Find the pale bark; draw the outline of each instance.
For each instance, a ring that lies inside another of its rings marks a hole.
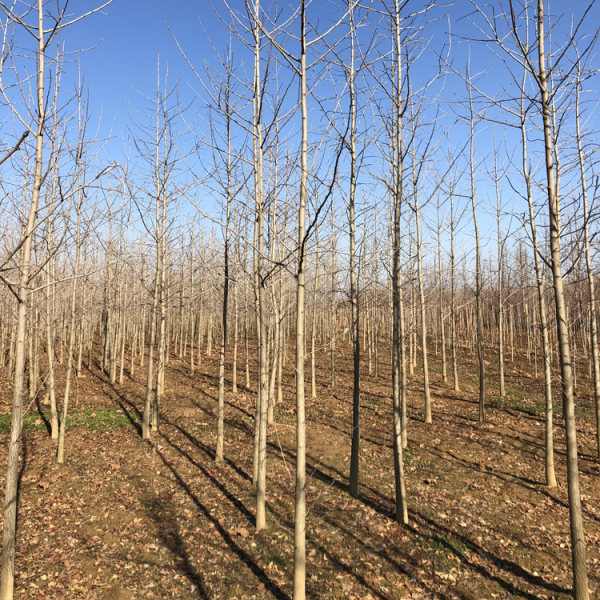
[[[413,206],[415,214],[416,232],[417,268],[417,273],[419,300],[419,313],[421,328],[421,340],[423,383],[424,413],[424,422],[428,424],[432,423],[431,402],[429,379],[426,310],[422,261],[422,244],[419,201],[418,196],[418,185],[416,171],[414,144],[412,153],[413,163]]]
[[[404,478],[403,457],[402,424],[403,412],[402,408],[401,388],[405,374],[403,366],[404,361],[403,342],[404,336],[401,296],[401,273],[400,262],[401,240],[401,213],[403,170],[402,115],[404,109],[402,70],[402,50],[400,20],[400,7],[399,0],[394,0],[393,24],[395,45],[394,50],[395,86],[394,113],[394,125],[395,131],[393,217],[392,241],[393,251],[392,283],[393,293],[393,322],[392,357],[393,417],[393,433],[396,521],[402,524],[408,524],[408,516]]]
[[[311,334],[311,398],[317,398],[316,387],[316,349],[315,345],[316,339],[317,311],[317,305],[319,292],[320,258],[319,235],[318,228],[317,226],[316,233],[315,268],[313,295]]]
[[[54,296],[56,292],[54,282],[51,281],[51,274],[54,274],[55,263],[55,259],[51,259],[46,271],[46,340],[48,364],[48,398],[50,406],[51,434],[51,439],[58,439],[58,432],[59,426],[55,387],[55,338],[54,327],[55,323],[54,308]],[[48,254],[52,252],[50,244],[53,237],[51,225],[49,223],[48,238]]]
[[[347,70],[349,90],[350,111],[349,116],[350,121],[349,136],[350,164],[350,180],[348,200],[348,206],[350,277],[351,328],[353,351],[353,387],[352,434],[350,464],[349,485],[350,494],[355,497],[359,497],[359,484],[360,416],[360,330],[356,254],[356,234],[355,211],[357,171],[356,135],[355,48],[355,41],[353,0],[348,0],[351,51],[350,62]]]
[[[498,341],[498,358],[499,380],[499,394],[502,399],[506,393],[505,387],[504,364],[504,311],[503,284],[504,272],[501,224],[501,200],[499,184],[499,179],[497,167],[497,152],[494,152],[494,177],[496,197],[497,244],[498,268],[498,298],[497,319]]]
[[[38,0],[37,5],[37,55],[35,133],[35,164],[33,186],[23,234],[24,238],[21,253],[19,282],[18,286],[12,412],[5,492],[2,550],[0,577],[0,600],[12,600],[14,587],[14,572],[19,460],[21,442],[25,363],[25,351],[28,293],[31,266],[33,235],[37,222],[37,216],[41,187],[43,183],[43,150],[46,118],[45,105],[45,48],[43,0]]]
[[[301,0],[300,11],[300,93],[301,115],[301,137],[300,162],[301,172],[297,230],[297,241],[298,247],[296,281],[296,358],[295,362],[296,374],[296,467],[294,529],[294,575],[293,596],[294,600],[304,600],[306,595],[305,589],[306,583],[306,439],[304,365],[305,357],[305,266],[306,208],[308,177],[308,118],[307,95],[306,34],[305,0]]]
[[[590,332],[589,331],[592,359],[596,424],[596,449],[600,458],[600,362],[598,346],[598,328],[595,297],[595,280],[591,258],[589,223],[589,215],[587,186],[580,123],[580,90],[581,84],[578,80],[576,90],[576,130],[578,159],[580,170],[583,216],[584,247],[588,290],[588,297]]]
[[[544,134],[545,158],[550,234],[551,265],[554,284],[558,344],[565,419],[567,450],[567,475],[574,591],[576,600],[587,600],[589,596],[586,563],[586,553],[580,494],[572,366],[569,339],[567,312],[564,290],[561,255],[561,223],[560,200],[556,192],[555,166],[553,157],[554,145],[552,137],[551,108],[546,70],[544,0],[537,0],[537,29],[538,71],[535,75],[540,95],[540,109]]]
[[[522,171],[525,182],[529,214],[529,225],[531,230],[534,258],[539,318],[544,361],[545,424],[545,471],[546,485],[551,488],[557,486],[554,462],[553,424],[552,370],[549,340],[549,327],[546,309],[545,288],[536,225],[530,169],[528,163],[527,137],[524,104],[525,100],[525,87],[526,75],[524,70],[521,93],[520,127],[522,142]]]
[[[264,201],[263,178],[262,92],[264,83],[261,77],[261,59],[260,55],[261,41],[259,0],[254,1],[253,27],[254,46],[253,119],[254,179],[255,205],[254,242],[254,285],[258,354],[258,381],[255,428],[253,480],[256,484],[256,532],[266,528],[266,468],[267,452],[266,447],[268,398],[267,379],[267,360],[266,317],[263,272],[264,248]]]
[[[79,190],[77,194],[76,216],[75,260],[71,287],[69,337],[67,355],[67,364],[62,411],[59,428],[57,455],[57,462],[61,465],[64,461],[65,435],[69,403],[70,399],[71,379],[73,367],[73,358],[75,338],[77,293],[81,251],[81,229],[82,211],[84,196],[81,188],[83,179],[83,166],[80,161],[83,155],[83,149],[85,128],[84,117],[82,113],[81,98],[79,98],[79,137],[77,151],[78,160],[76,177]]]
[[[470,196],[475,238],[476,264],[476,287],[475,291],[476,309],[476,331],[477,351],[479,367],[479,422],[485,421],[485,369],[483,349],[483,327],[482,304],[482,279],[481,256],[479,229],[477,217],[477,206],[475,186],[475,172],[474,155],[475,133],[475,117],[472,99],[472,90],[469,79],[468,83],[470,126],[469,157],[470,159]]]
[[[218,396],[217,437],[215,459],[217,463],[223,463],[224,441],[225,381],[225,356],[227,341],[228,311],[228,300],[230,284],[229,265],[230,227],[232,205],[233,199],[231,185],[232,170],[231,155],[231,111],[229,99],[230,95],[230,71],[228,71],[224,89],[225,98],[226,142],[227,147],[226,154],[226,205],[224,229],[223,268],[223,297],[222,308],[221,341],[219,356],[219,373]]]
[[[444,385],[447,381],[447,369],[446,346],[445,316],[444,303],[444,283],[442,262],[441,239],[440,206],[438,200],[437,209],[437,234],[438,266],[439,303],[439,317],[440,337],[441,359],[441,370],[442,382]]]
[[[454,245],[455,231],[454,202],[454,191],[451,185],[450,194],[451,207],[450,210],[451,214],[450,219],[450,241],[451,293],[450,323],[451,327],[451,348],[452,356],[453,388],[455,392],[460,390],[458,374],[457,347],[456,320],[456,284],[455,261],[455,243]]]

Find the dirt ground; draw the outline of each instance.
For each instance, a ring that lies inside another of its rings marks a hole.
[[[277,407],[277,424],[269,429],[267,490],[268,529],[257,536],[254,532],[254,494],[251,482],[254,394],[242,387],[237,395],[227,392],[225,464],[215,465],[217,382],[215,353],[191,375],[187,364],[170,357],[160,431],[149,444],[140,437],[145,371],[137,367],[134,379],[126,371],[123,385],[111,385],[96,365],[75,382],[72,421],[67,429],[66,462],[61,467],[55,463],[55,444],[48,436],[43,401],[32,402],[25,423],[20,487],[15,599],[210,599],[292,598],[294,468],[294,396],[291,378],[286,379],[283,404]],[[555,418],[555,435],[558,488],[549,491],[544,485],[542,398],[544,382],[522,355],[507,363],[507,398],[498,399],[494,373],[489,373],[488,421],[477,423],[477,371],[471,353],[461,357],[461,392],[453,392],[451,381],[442,386],[438,356],[432,356],[433,425],[423,424],[421,377],[410,377],[408,438],[405,463],[410,525],[399,527],[393,520],[394,495],[389,365],[380,365],[378,377],[363,370],[361,469],[361,498],[353,499],[348,492],[352,383],[349,343],[339,343],[337,386],[319,385],[317,398],[308,400],[307,595],[314,599],[491,598],[570,598],[571,578],[564,438],[559,410]],[[594,448],[595,425],[589,395],[591,383],[580,368],[578,391],[580,474],[592,597],[600,598],[600,472]],[[3,380],[0,393],[5,412],[9,412],[10,383]],[[318,381],[329,381],[328,357],[321,355]],[[2,460],[6,465],[7,417],[0,435]],[[490,372],[495,359],[490,352]]]

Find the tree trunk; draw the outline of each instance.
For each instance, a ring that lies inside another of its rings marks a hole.
[[[38,0],[37,15],[38,19],[37,80],[37,99],[35,168],[32,193],[24,233],[24,240],[21,253],[21,266],[17,298],[17,308],[13,394],[10,440],[8,450],[8,460],[5,491],[3,534],[0,580],[0,600],[12,600],[14,588],[14,569],[16,529],[19,461],[21,442],[25,363],[25,346],[28,294],[32,253],[33,234],[37,223],[37,214],[41,187],[43,183],[43,150],[46,118],[45,111],[45,49],[43,12],[43,0]]]
[[[349,484],[350,494],[354,497],[359,497],[359,460],[360,438],[360,326],[357,278],[355,204],[357,172],[356,147],[356,112],[355,89],[355,38],[353,12],[353,0],[348,0],[348,6],[350,21],[350,33],[351,53],[348,74],[350,109],[350,147],[350,183],[348,200],[350,280],[351,325],[353,352],[353,394],[352,433]]]
[[[536,78],[540,93],[540,105],[544,134],[545,157],[550,233],[551,266],[554,284],[558,344],[565,419],[567,450],[567,476],[570,522],[574,592],[576,600],[587,600],[589,596],[586,565],[586,553],[580,494],[574,401],[572,368],[566,304],[564,294],[560,245],[561,223],[560,202],[556,192],[553,153],[554,147],[551,126],[551,111],[546,70],[544,19],[544,0],[537,0],[537,19],[539,71]]]

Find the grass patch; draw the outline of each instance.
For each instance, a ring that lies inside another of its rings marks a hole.
[[[437,572],[449,572],[451,568],[456,566],[456,562],[464,557],[468,549],[467,545],[460,539],[452,535],[435,535],[430,538],[428,546],[426,550]]]
[[[167,503],[162,500],[156,496],[147,496],[142,499],[142,504],[147,512],[154,515],[164,512],[167,508]]]
[[[268,554],[266,556],[266,560],[282,569],[288,568],[290,564],[290,559],[282,552],[277,548],[277,543],[273,543],[269,548]]]
[[[496,397],[490,399],[490,406],[494,408],[525,413],[532,416],[541,417],[545,416],[545,399],[538,396],[512,390],[506,392],[505,398]],[[560,403],[555,401],[553,404],[553,411],[554,415],[560,415],[562,410]]]
[[[402,450],[403,465],[406,467],[414,465],[417,459],[418,455],[414,447],[410,447]]]
[[[414,469],[418,474],[418,476],[431,475],[436,471],[435,464],[431,457],[424,452],[424,448],[413,446],[403,450],[403,462],[405,467]]]
[[[27,431],[46,429],[43,421],[37,413],[30,413],[23,416],[23,429]],[[6,434],[10,433],[11,423],[11,414],[0,414],[0,434]]]
[[[288,425],[294,425],[296,422],[296,416],[295,411],[289,411],[281,410],[276,412],[275,419],[277,423]]]
[[[131,422],[127,415],[120,409],[106,409],[102,410],[74,410],[67,416],[67,428],[74,427],[78,427],[93,431],[116,431],[131,426]],[[44,430],[46,427],[44,420],[49,421],[50,417],[49,411],[44,411],[41,416],[38,412],[25,414],[23,420],[23,430],[30,431]],[[0,414],[0,434],[6,434],[10,433],[11,421],[11,414]],[[133,418],[137,421],[137,417]]]
[[[132,425],[129,417],[121,409],[107,409],[95,411],[89,410],[74,411],[70,418],[72,426],[77,426],[94,431],[115,431],[123,429]],[[133,416],[134,421],[139,422],[138,416]],[[69,416],[67,419],[67,426],[69,426]]]

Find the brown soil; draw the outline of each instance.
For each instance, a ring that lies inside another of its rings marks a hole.
[[[216,391],[215,361],[207,358],[193,376],[184,362],[170,359],[160,432],[148,444],[140,439],[139,416],[143,403],[144,369],[136,369],[136,377],[113,387],[95,366],[76,382],[76,409],[117,409],[126,426],[90,428],[79,422],[67,430],[66,464],[55,464],[55,444],[42,426],[25,431],[20,495],[15,599],[210,599],[290,598],[292,577],[294,470],[294,400],[291,377],[286,382],[284,404],[277,408],[277,425],[270,428],[267,491],[269,527],[264,533],[254,534],[254,498],[252,480],[253,394],[242,387],[239,394],[227,393],[225,465],[214,464]],[[361,472],[361,499],[350,498],[348,491],[351,408],[350,346],[340,343],[338,386],[319,386],[317,399],[308,400],[308,541],[307,594],[314,599],[487,598],[569,598],[571,585],[568,511],[565,478],[565,452],[561,418],[557,416],[555,431],[558,488],[549,491],[543,484],[543,424],[539,416],[525,412],[541,398],[543,379],[528,372],[526,358],[519,356],[520,373],[508,362],[507,384],[511,401],[498,401],[493,374],[490,378],[488,422],[477,423],[475,367],[472,355],[461,357],[461,392],[452,392],[451,382],[442,385],[436,356],[432,364],[433,425],[424,425],[419,376],[410,380],[409,447],[404,456],[411,525],[402,528],[393,521],[393,477],[389,367],[381,365],[378,378],[363,369]],[[592,597],[600,597],[600,470],[594,450],[594,425],[588,396],[590,381],[581,373],[578,389],[580,472]],[[320,356],[320,381],[328,381],[328,359]],[[7,408],[10,385],[4,384],[4,401]],[[5,457],[7,436],[3,434],[1,451]]]

